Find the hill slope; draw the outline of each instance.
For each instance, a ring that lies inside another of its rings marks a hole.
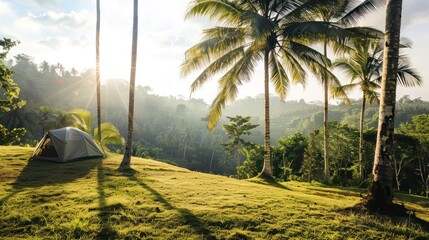
[[[429,235],[404,223],[389,223],[371,216],[363,216],[352,214],[341,214],[337,210],[354,205],[359,201],[359,192],[355,189],[330,188],[322,185],[296,182],[290,182],[279,184],[270,184],[258,181],[243,181],[220,176],[198,173],[152,160],[132,158],[132,170],[117,171],[122,156],[115,155],[104,159],[94,159],[63,164],[27,160],[33,149],[29,148],[0,146],[0,239],[26,238],[37,239],[174,239],[406,239],[415,238],[428,239]],[[429,220],[429,201],[425,198],[398,195],[409,208],[416,210],[419,217]]]

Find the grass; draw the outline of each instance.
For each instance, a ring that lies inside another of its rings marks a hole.
[[[120,171],[118,167],[122,156],[114,155],[104,159],[93,159],[62,164],[27,160],[33,149],[29,148],[0,146],[0,239],[429,239],[429,234],[404,222],[393,223],[388,220],[366,215],[348,214],[341,214],[339,210],[352,206],[360,201],[359,193],[362,189],[328,187],[318,183],[306,183],[298,182],[276,183],[266,182],[260,179],[238,180],[225,177],[194,172],[158,161],[136,158],[132,158],[132,168]],[[421,197],[406,195],[398,195],[398,199],[415,211],[418,217],[429,221],[429,200]]]

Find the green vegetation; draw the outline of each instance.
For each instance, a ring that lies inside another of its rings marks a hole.
[[[289,182],[285,183],[269,183],[259,179],[238,180],[221,176],[198,173],[152,160],[135,158],[132,163],[131,170],[117,171],[122,156],[117,155],[104,159],[93,159],[63,164],[27,160],[33,149],[20,147],[7,147],[1,146],[0,151],[0,233],[1,239],[31,238],[54,239],[105,239],[109,238],[130,239],[328,239],[422,239],[429,238],[429,234],[409,225],[406,219],[389,219],[382,217],[343,213],[342,209],[349,207],[360,201],[359,193],[363,190],[351,188],[335,188],[316,183]],[[429,205],[427,199],[417,196],[396,194],[398,201],[403,202],[422,219],[429,220]]]
[[[101,131],[99,131],[99,127],[95,128],[93,132],[92,129],[93,123],[93,118],[90,112],[83,109],[73,109],[69,114],[71,119],[70,123],[75,127],[93,136],[94,140],[98,142],[102,148],[104,152],[109,151],[108,145],[115,145],[124,146],[124,140],[120,134],[118,129],[111,123],[107,122],[103,122],[100,126]],[[97,137],[100,136],[100,139]]]

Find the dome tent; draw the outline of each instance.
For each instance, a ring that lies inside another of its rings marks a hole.
[[[104,155],[100,147],[96,144],[91,136],[85,132],[73,127],[68,127],[64,128],[51,130],[46,134],[38,144],[30,159],[41,160],[46,160],[58,162],[66,162],[84,158],[99,157],[103,157]]]

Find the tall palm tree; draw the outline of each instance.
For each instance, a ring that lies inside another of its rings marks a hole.
[[[385,42],[381,88],[381,95],[379,113],[379,118],[377,136],[373,168],[373,178],[371,182],[368,194],[368,199],[366,206],[369,208],[383,211],[381,212],[389,211],[392,204],[393,197],[392,186],[392,167],[394,151],[393,141],[394,131],[394,122],[397,78],[396,75],[398,67],[401,22],[402,0],[386,0]]]
[[[334,52],[336,52],[343,47],[338,44],[342,45],[345,37],[350,37],[356,33],[354,32],[360,29],[353,29],[354,31],[341,31],[344,30],[364,15],[376,9],[378,4],[380,4],[381,0],[367,0],[363,1],[355,0],[321,0],[313,12],[315,20],[320,21],[319,24],[328,24],[334,28],[322,36],[323,54],[327,59],[328,55],[328,45],[334,45]],[[341,88],[338,88],[341,84],[339,80],[335,78],[330,81],[324,74],[320,74],[320,80],[324,89],[324,182],[330,182],[329,146],[328,141],[329,134],[328,123],[329,91],[337,87],[337,95],[339,95]],[[347,97],[343,92],[340,97]],[[338,33],[332,32],[332,30],[339,31]],[[315,37],[320,38],[319,34]]]
[[[364,132],[364,117],[366,105],[375,102],[373,101],[379,102],[377,91],[380,87],[381,75],[383,63],[383,53],[384,47],[381,39],[367,38],[363,38],[359,39],[353,39],[351,49],[346,56],[338,59],[334,62],[334,66],[338,67],[343,70],[351,80],[350,84],[348,84],[341,86],[342,90],[349,91],[357,87],[359,87],[362,92],[362,101],[360,117],[359,166],[359,174],[361,178],[364,178],[363,163],[363,148],[364,140],[363,136]],[[418,73],[409,65],[407,58],[403,55],[401,55],[397,74],[397,81],[402,85],[407,87],[412,86],[421,85],[422,80]],[[403,47],[407,47],[407,45],[403,45]]]
[[[97,123],[98,129],[101,129],[101,99],[100,72],[100,53],[99,49],[100,35],[100,0],[97,0],[96,5],[97,18],[96,23],[96,88],[97,108]],[[101,142],[101,131],[99,131],[97,135],[98,141]]]
[[[137,55],[137,51],[138,29],[138,0],[134,0],[133,19],[133,27],[132,44],[131,59],[130,82],[129,99],[128,120],[128,124],[127,139],[124,154],[120,167],[130,167],[131,156],[132,138],[133,128],[134,106],[135,84],[136,67]]]
[[[264,165],[260,175],[273,177],[271,159],[270,138],[269,83],[274,84],[274,89],[279,95],[281,100],[285,99],[290,83],[305,83],[306,73],[303,66],[307,67],[316,73],[324,72],[329,61],[320,53],[296,40],[295,37],[303,33],[294,29],[300,24],[299,19],[306,10],[305,5],[298,1],[242,0],[195,0],[186,14],[186,18],[197,16],[208,16],[221,22],[225,26],[218,26],[204,30],[202,41],[186,51],[185,58],[181,68],[183,77],[200,68],[205,68],[191,85],[191,94],[217,73],[223,73],[219,80],[219,90],[209,109],[208,118],[208,128],[213,129],[217,123],[227,102],[234,101],[238,93],[238,87],[251,80],[253,74],[259,61],[262,60],[264,71],[264,81],[265,109]],[[334,77],[329,71],[328,76]]]

